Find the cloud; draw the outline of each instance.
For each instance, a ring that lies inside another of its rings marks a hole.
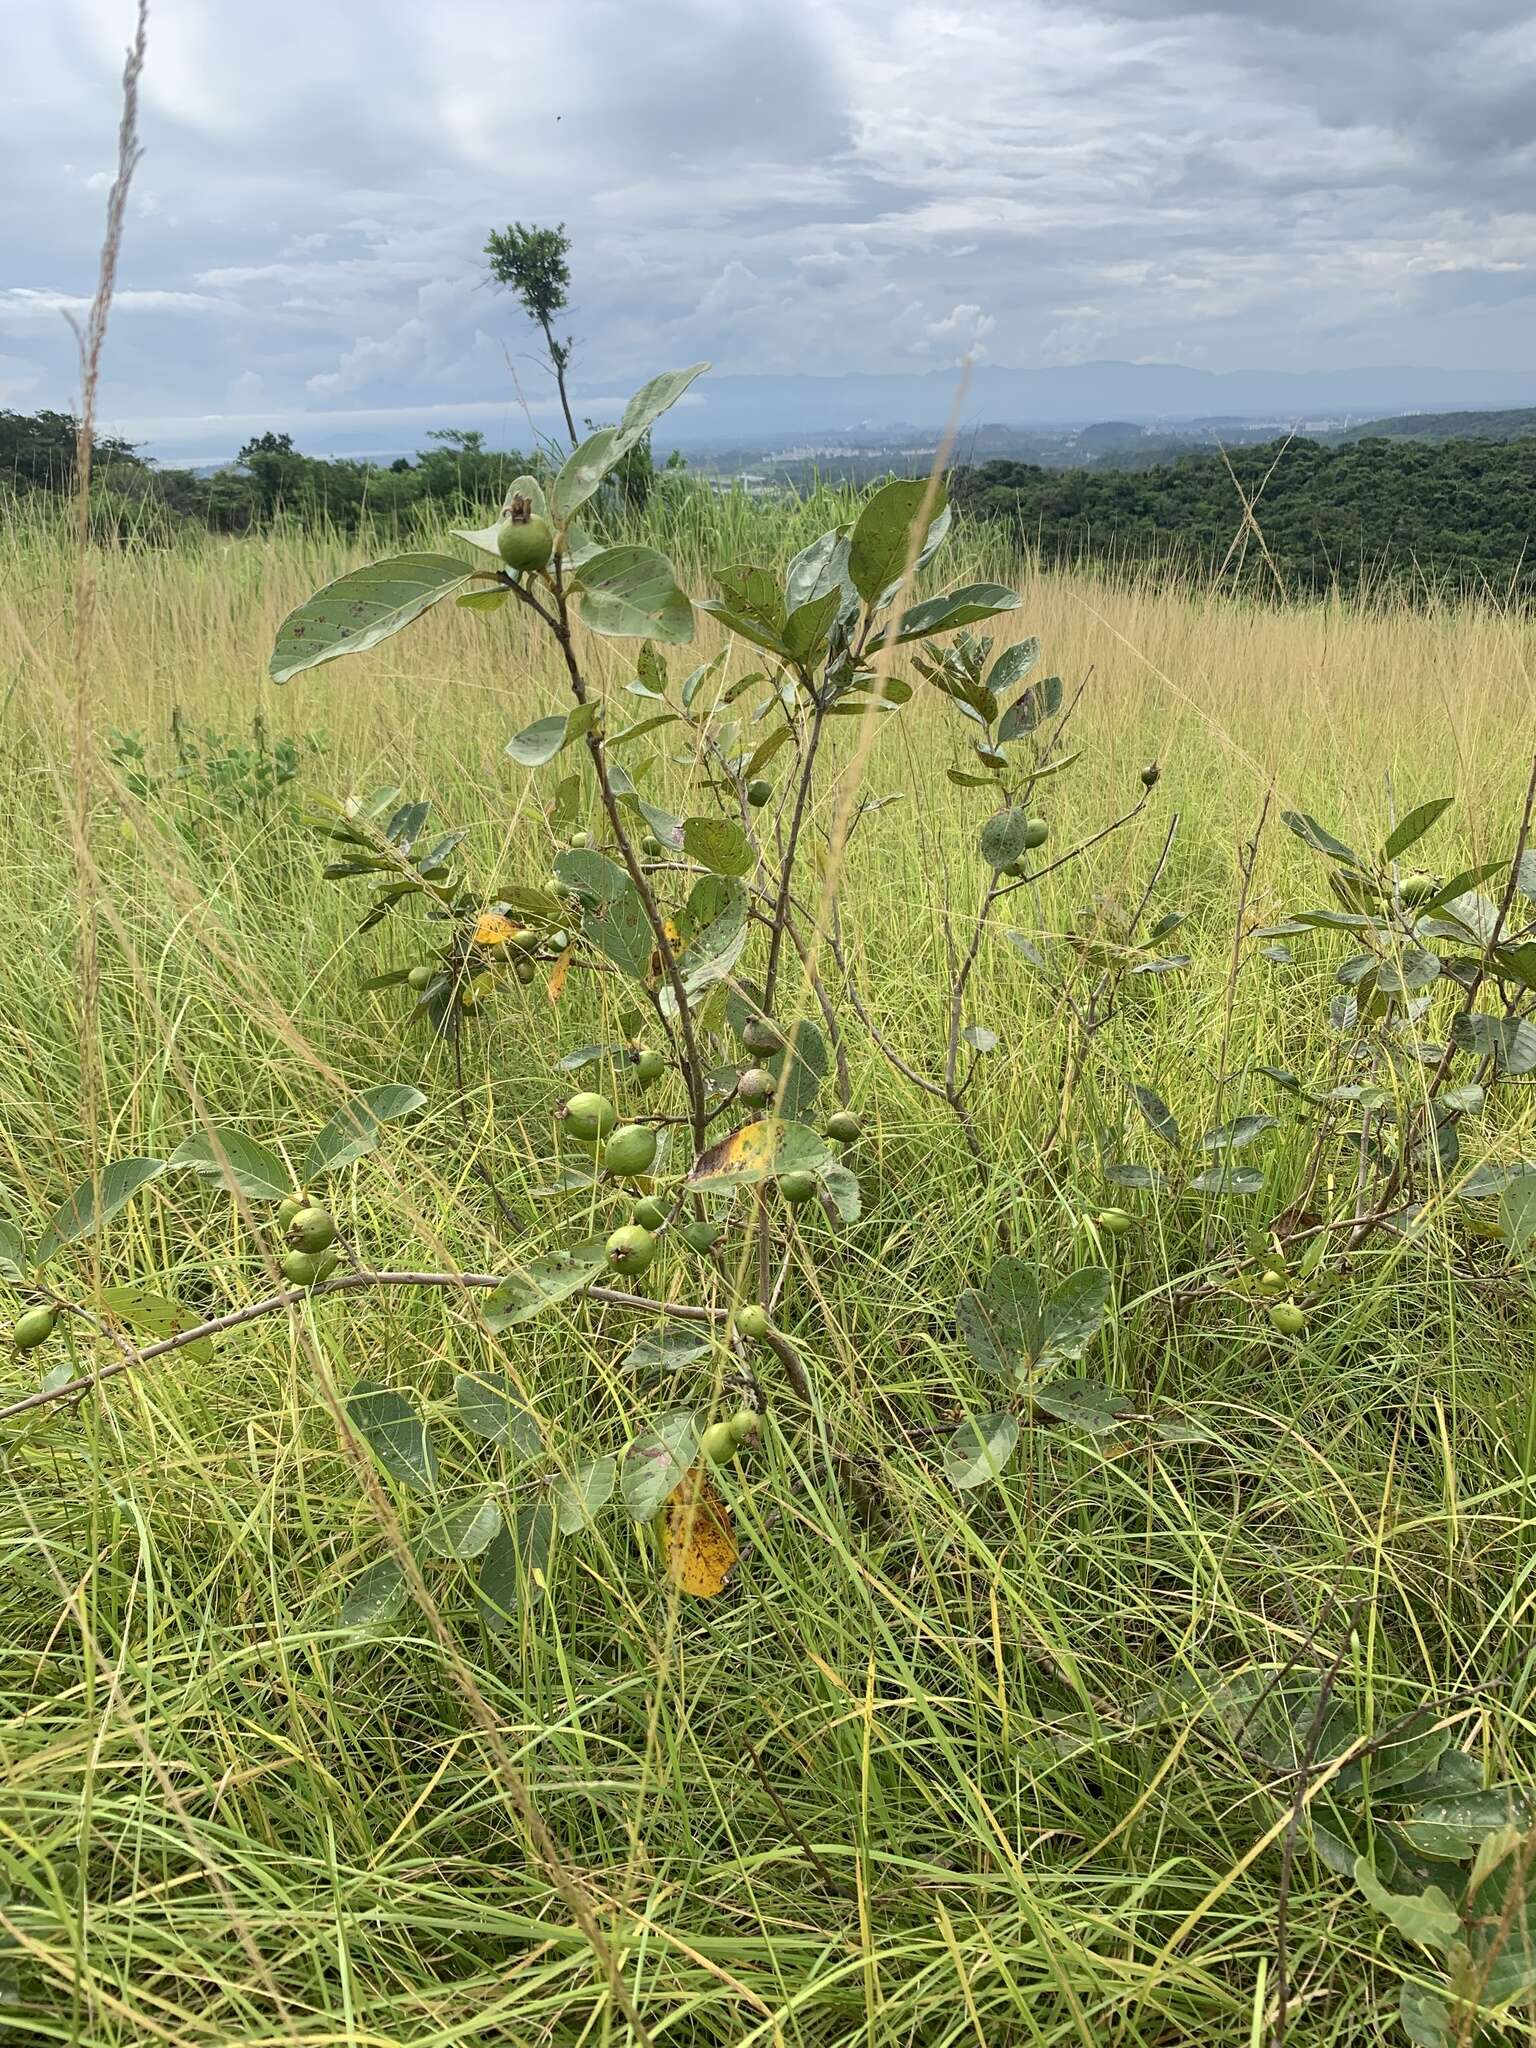
[[[1474,368],[1524,365],[1536,276],[1536,7],[1511,0],[928,0],[661,0],[569,0],[542,10],[465,0],[436,15],[404,0],[182,1],[153,15],[142,114],[144,144],[108,348],[104,414],[121,422],[206,418],[250,402],[303,434],[339,410],[388,417],[543,420],[553,392],[515,305],[485,285],[479,246],[507,218],[566,222],[573,238],[576,377],[587,411],[664,363],[709,356],[724,373],[903,373],[977,353],[1021,368],[1097,355],[1243,368],[1427,362]],[[9,217],[0,288],[8,388],[67,405],[77,374],[64,312],[80,312],[95,282],[126,16],[117,0],[53,0],[18,12],[7,44],[11,113],[0,146]]]
[[[945,354],[952,361],[979,361],[985,354],[984,339],[995,330],[996,321],[976,304],[962,303],[954,306],[948,315],[927,324],[923,331],[925,349]]]

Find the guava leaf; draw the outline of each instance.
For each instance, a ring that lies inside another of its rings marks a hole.
[[[509,1626],[528,1604],[546,1591],[552,1566],[557,1524],[553,1504],[547,1499],[520,1505],[509,1527],[505,1522],[484,1553],[476,1586],[477,1601],[487,1628],[496,1634]]]
[[[690,858],[718,874],[731,877],[742,877],[755,865],[756,855],[742,825],[726,818],[702,816],[686,819],[683,829],[683,848]]]
[[[530,1260],[486,1298],[482,1311],[488,1327],[496,1334],[531,1319],[542,1310],[576,1294],[595,1282],[606,1265],[606,1239],[595,1238],[568,1249],[559,1250]]]
[[[35,1264],[41,1265],[65,1245],[96,1233],[125,1206],[135,1193],[166,1170],[167,1161],[148,1158],[129,1158],[108,1164],[97,1179],[86,1181],[54,1212],[35,1250]]]
[[[422,1530],[422,1542],[437,1555],[451,1560],[465,1560],[482,1554],[503,1526],[501,1511],[494,1497],[487,1496],[453,1506],[444,1506],[428,1519]]]
[[[809,1018],[801,1018],[788,1030],[784,1048],[763,1062],[777,1083],[776,1105],[780,1114],[791,1120],[802,1118],[811,1108],[828,1074],[830,1062],[826,1044],[819,1027]]]
[[[1019,1425],[1014,1416],[1003,1411],[964,1420],[949,1439],[944,1456],[945,1475],[957,1489],[966,1490],[999,1478],[1018,1441]]]
[[[557,1481],[552,1497],[561,1535],[575,1534],[590,1524],[612,1495],[616,1484],[618,1464],[616,1457],[605,1455],[583,1464]]]
[[[0,1219],[0,1280],[19,1285],[26,1280],[25,1268],[26,1258],[24,1241],[20,1233],[8,1223]]]
[[[582,929],[584,937],[627,975],[643,981],[649,973],[655,941],[651,925],[639,893],[626,874],[622,889],[585,918]]]
[[[341,1608],[340,1623],[345,1628],[369,1628],[382,1626],[398,1616],[407,1603],[407,1582],[403,1568],[393,1556],[385,1556],[367,1568],[349,1588]]]
[[[1200,1194],[1215,1195],[1253,1196],[1261,1192],[1265,1184],[1265,1176],[1261,1170],[1251,1167],[1224,1164],[1201,1171],[1188,1182],[1191,1190]]]
[[[471,573],[461,559],[428,553],[415,553],[389,558],[332,581],[289,615],[280,627],[268,670],[274,682],[281,684],[302,671],[343,655],[363,652],[396,633],[468,581]]]
[[[1025,849],[1029,815],[1021,806],[998,811],[981,826],[979,837],[981,855],[993,869],[1003,869],[1021,856]]]
[[[842,600],[840,591],[832,590],[792,611],[785,622],[782,638],[785,649],[792,660],[803,663],[810,663],[823,647],[841,608]]]
[[[602,550],[582,565],[576,587],[576,602],[583,623],[590,631],[606,637],[644,636],[668,644],[684,644],[693,638],[693,610],[687,597],[678,586],[672,565],[657,550],[635,545]]]
[[[1107,1315],[1112,1293],[1112,1278],[1106,1269],[1090,1265],[1071,1274],[1048,1295],[1041,1312],[1041,1337],[1037,1355],[1038,1361],[1078,1359],[1099,1331]]]
[[[842,1222],[850,1225],[859,1221],[862,1211],[862,1200],[858,1180],[850,1168],[838,1161],[833,1161],[818,1169],[818,1176],[825,1191],[835,1207]]]
[[[826,1140],[810,1127],[776,1116],[769,1116],[741,1125],[698,1157],[689,1176],[689,1185],[699,1191],[756,1183],[796,1170],[819,1172],[834,1160]]]
[[[662,1417],[654,1428],[635,1437],[624,1454],[620,1484],[625,1507],[636,1522],[648,1522],[661,1509],[670,1494],[683,1482],[698,1453],[698,1429],[691,1411],[675,1411]]]
[[[1133,1405],[1124,1397],[1099,1384],[1080,1378],[1071,1378],[1034,1389],[1032,1395],[1035,1410],[1067,1426],[1098,1435],[1112,1431],[1134,1413]]]
[[[710,1352],[712,1340],[707,1331],[694,1324],[668,1324],[664,1322],[637,1338],[620,1363],[620,1371],[643,1373],[673,1370],[695,1362]]]
[[[1452,1024],[1450,1036],[1455,1046],[1480,1056],[1492,1055],[1497,1071],[1518,1076],[1536,1070],[1536,1027],[1523,1018],[1470,1013],[1456,1018]]]
[[[1444,1953],[1459,1937],[1461,1930],[1459,1917],[1447,1896],[1439,1887],[1430,1886],[1417,1894],[1392,1893],[1382,1884],[1372,1862],[1362,1855],[1356,1860],[1354,1872],[1356,1883],[1374,1908],[1407,1938]]]
[[[1405,816],[1387,838],[1382,849],[1382,861],[1386,863],[1398,858],[1427,833],[1454,801],[1451,797],[1444,797],[1426,802],[1416,807]]]
[[[364,1440],[387,1473],[415,1491],[430,1492],[436,1488],[436,1460],[426,1426],[409,1399],[398,1391],[362,1378],[352,1385],[343,1402],[349,1423]]]
[[[1308,814],[1285,810],[1281,814],[1283,823],[1311,848],[1344,865],[1366,873],[1370,872],[1368,864],[1352,849],[1336,838]]]
[[[176,1148],[167,1164],[171,1169],[187,1167],[204,1180],[231,1188],[248,1200],[281,1201],[294,1191],[294,1175],[276,1153],[233,1129],[216,1127],[191,1134]]]
[[[831,530],[820,536],[792,559],[785,574],[783,601],[785,611],[790,615],[831,591],[837,591],[842,609],[853,609],[859,598],[848,574],[849,540],[847,529]]]
[[[905,644],[974,623],[1018,607],[1020,600],[1016,593],[1000,585],[983,583],[962,587],[913,607],[902,615],[893,644]]]
[[[907,559],[913,528],[930,488],[925,480],[895,480],[878,488],[864,504],[851,537],[848,562],[850,578],[865,603],[874,606],[894,583],[899,583]]]
[[[956,1302],[956,1322],[963,1340],[973,1360],[982,1371],[1010,1379],[1017,1364],[1020,1347],[1011,1341],[984,1295],[974,1290],[965,1290]]]
[[[1279,1127],[1278,1119],[1265,1114],[1251,1114],[1237,1117],[1228,1123],[1205,1132],[1202,1139],[1203,1149],[1210,1153],[1228,1154],[1245,1147],[1269,1130]]]
[[[634,886],[624,866],[591,848],[563,848],[555,857],[553,865],[555,875],[563,886],[594,902],[603,903],[614,901]]]
[[[748,900],[745,890],[733,882],[719,899],[719,907],[694,934],[679,956],[678,967],[689,996],[696,996],[731,974],[746,945]],[[670,1010],[670,989],[662,990],[663,1005]]]
[[[395,1083],[364,1090],[350,1098],[315,1137],[307,1151],[300,1172],[305,1179],[351,1165],[377,1147],[383,1124],[410,1114],[424,1106],[427,1097],[415,1086]]]
[[[136,1332],[157,1340],[179,1336],[205,1319],[201,1314],[185,1305],[142,1286],[124,1285],[104,1289],[96,1296],[96,1306],[109,1317]],[[204,1364],[213,1356],[213,1339],[209,1337],[197,1340],[185,1346],[186,1356]]]
[[[457,1373],[454,1384],[459,1419],[465,1429],[484,1441],[511,1449],[518,1456],[531,1457],[541,1450],[541,1437],[537,1418],[507,1376],[483,1371]]]
[[[1152,1088],[1139,1084],[1131,1084],[1131,1092],[1145,1121],[1154,1134],[1172,1147],[1178,1148],[1181,1143],[1180,1129],[1175,1117],[1161,1097]]]

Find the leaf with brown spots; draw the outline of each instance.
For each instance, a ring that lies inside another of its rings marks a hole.
[[[770,1116],[743,1124],[699,1156],[690,1174],[690,1184],[696,1188],[724,1187],[757,1182],[797,1170],[817,1171],[828,1164],[832,1156],[826,1141],[812,1128],[783,1118]]]
[[[695,1464],[682,1482],[669,1496],[663,1509],[665,1565],[668,1577],[682,1592],[705,1599],[722,1593],[738,1560],[738,1548],[728,1508],[704,1468]]]

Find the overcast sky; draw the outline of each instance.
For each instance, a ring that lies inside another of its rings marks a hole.
[[[546,423],[550,396],[512,303],[484,286],[479,250],[490,225],[565,220],[573,237],[579,388],[594,407],[658,367],[708,356],[722,372],[908,371],[954,363],[968,348],[1020,368],[1107,356],[1236,368],[1424,364],[1464,369],[1536,367],[1536,8],[1508,0],[997,0],[154,0],[141,122],[143,140],[108,347],[104,416],[157,446],[233,445],[254,426],[294,426],[312,449],[343,428],[377,427],[381,448],[432,417],[526,442],[521,396]],[[8,104],[0,151],[0,406],[70,405],[77,381],[65,310],[92,289],[112,156],[129,0],[0,0]]]

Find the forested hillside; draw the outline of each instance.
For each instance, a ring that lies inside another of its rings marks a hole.
[[[1330,448],[1304,438],[1190,456],[1138,471],[1093,469],[1061,472],[1001,460],[955,472],[952,495],[958,505],[981,517],[1006,521],[1049,562],[1089,560],[1164,565],[1191,573],[1224,575],[1249,588],[1305,597],[1329,590],[1488,590],[1498,595],[1536,596],[1536,569],[1528,547],[1536,510],[1536,438],[1501,443],[1464,440],[1435,445],[1376,438]],[[1252,503],[1263,545],[1245,524],[1244,498]]]

